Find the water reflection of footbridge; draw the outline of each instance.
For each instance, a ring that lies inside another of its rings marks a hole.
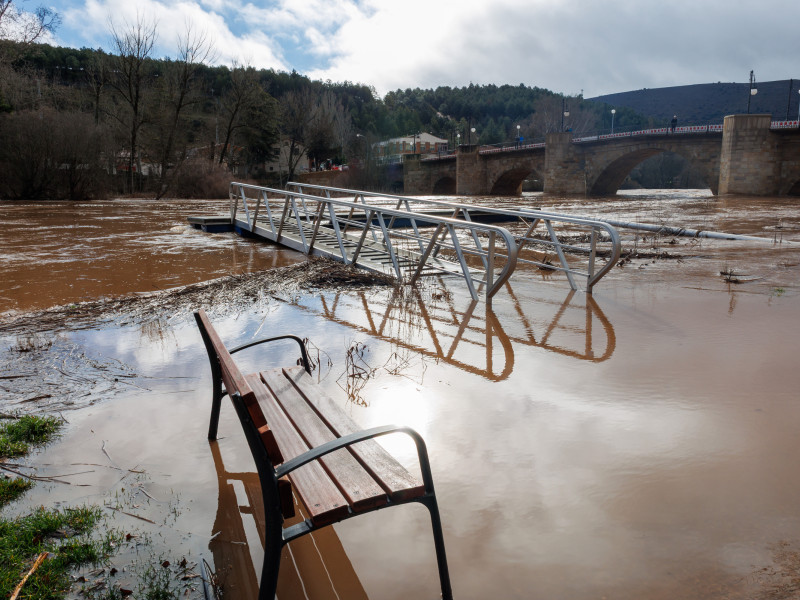
[[[494,381],[505,380],[513,372],[515,363],[515,346],[535,347],[580,360],[599,362],[607,360],[615,351],[616,341],[613,326],[592,296],[570,292],[562,299],[545,297],[518,299],[508,284],[513,310],[508,314],[497,315],[491,307],[473,300],[459,307],[451,295],[433,292],[429,296],[417,289],[396,288],[390,293],[377,293],[373,290],[339,292],[317,298],[302,296],[291,301],[294,305],[351,329],[390,343],[395,348],[411,351]]]

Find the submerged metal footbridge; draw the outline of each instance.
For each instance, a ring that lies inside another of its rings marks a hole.
[[[522,208],[496,208],[291,183],[285,191],[235,182],[230,184],[230,224],[241,234],[269,240],[309,255],[323,256],[370,271],[393,276],[400,282],[414,284],[424,277],[444,275],[458,277],[464,281],[473,299],[484,296],[489,302],[521,264],[564,274],[572,290],[579,290],[578,281],[582,281],[586,292],[591,293],[594,286],[615,264],[620,254],[620,241],[616,230],[608,223]]]

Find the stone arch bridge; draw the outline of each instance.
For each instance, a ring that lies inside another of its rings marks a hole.
[[[770,115],[734,115],[725,118],[723,126],[683,127],[673,132],[667,129],[574,139],[571,133],[549,133],[545,143],[501,149],[481,149],[476,146],[460,146],[454,155],[422,159],[417,155],[409,155],[404,165],[404,190],[405,194],[520,195],[524,180],[533,178],[543,181],[544,193],[562,195],[601,196],[615,194],[632,169],[642,161],[663,152],[672,152],[685,158],[699,171],[714,194],[771,195],[800,195],[800,122],[772,123]]]

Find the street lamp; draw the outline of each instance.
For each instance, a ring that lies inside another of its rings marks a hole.
[[[471,141],[472,133],[473,135],[476,131],[476,128],[472,127],[471,129],[470,127],[470,137],[469,142],[471,145]]]
[[[614,132],[614,120],[616,112],[616,109],[612,109],[611,112],[612,116],[611,129],[611,134],[615,133]]]
[[[758,91],[756,87],[754,73],[752,69],[750,72],[750,79],[748,101],[747,110],[747,114],[750,114],[750,110],[751,98],[756,95]]]
[[[520,130],[521,126],[519,125],[516,126],[517,129],[517,133],[516,142],[518,148],[520,144]]]
[[[562,97],[562,111],[561,130],[564,131],[564,121],[565,117],[569,117],[570,112],[568,107],[566,103],[566,99]]]
[[[460,144],[460,133],[457,133],[456,135],[457,143],[457,148]]]

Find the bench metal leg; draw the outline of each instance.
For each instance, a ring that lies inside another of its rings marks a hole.
[[[443,600],[452,600],[453,597],[446,556],[445,546],[442,525],[437,502],[435,496],[429,496],[421,501],[428,509],[430,515],[436,555]]]
[[[212,408],[208,436],[208,440],[216,440],[217,436],[220,408],[221,408],[222,388],[222,375],[218,357],[214,348],[213,344],[198,312],[194,312],[194,316],[199,328],[208,356],[212,373]]]
[[[282,548],[283,544],[280,538],[281,524],[268,524],[265,534],[264,561],[262,567],[261,577],[258,600],[275,600],[277,590]],[[269,529],[272,525],[274,532],[277,528],[278,536],[272,535]]]
[[[278,479],[274,468],[248,411],[238,393],[234,393],[231,399],[244,430],[257,469],[263,500],[265,529],[264,534],[264,552],[258,600],[275,600],[279,576],[282,548],[284,544],[283,529],[283,518],[278,491]],[[212,413],[212,424],[214,416]]]
[[[446,555],[442,524],[435,492],[429,459],[425,442],[417,432],[411,430],[407,432],[413,439],[417,448],[421,473],[427,494],[420,501],[427,507],[430,514],[438,568],[443,600],[452,600],[453,597]]]
[[[221,377],[217,377],[215,372],[212,386],[213,388],[212,405],[209,428],[208,435],[208,440],[216,440],[217,437],[219,418],[221,408],[222,392],[221,390],[222,386]],[[212,373],[214,370],[212,362]]]

